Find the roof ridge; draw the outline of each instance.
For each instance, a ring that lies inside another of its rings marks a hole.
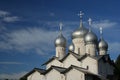
[[[58,57],[54,56],[53,57],[48,59],[46,62],[41,65],[42,66],[47,64],[53,60],[56,59],[58,59]]]
[[[86,68],[75,66],[76,65],[71,65],[71,67],[75,67],[87,70]]]
[[[68,69],[63,67],[52,65],[51,67],[55,68],[53,67],[58,68]]]

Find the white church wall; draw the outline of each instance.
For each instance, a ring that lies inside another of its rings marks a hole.
[[[59,72],[54,69],[53,69],[44,76],[46,76],[46,80],[65,80],[65,76],[63,74],[59,74],[61,73]]]
[[[85,76],[84,73],[79,71],[75,69],[71,69],[70,71],[65,74],[66,78],[65,80],[85,80]]]
[[[94,44],[87,44],[86,47],[86,53],[92,55],[90,56],[95,56],[96,54],[96,45]]]
[[[98,74],[98,65],[97,60],[94,59],[90,57],[88,57],[82,60],[82,66],[83,68],[87,68],[88,65],[88,70],[96,74]]]
[[[37,71],[35,71],[35,72],[28,76],[27,79],[28,80],[45,80],[45,79],[44,75],[42,75]]]
[[[46,69],[50,68],[52,64],[53,65],[56,66],[63,67],[63,64],[59,61],[56,59],[55,59],[46,65]]]
[[[76,59],[71,53],[63,62],[64,67],[67,68],[71,66],[72,65],[74,65],[80,67],[81,66],[81,62]]]

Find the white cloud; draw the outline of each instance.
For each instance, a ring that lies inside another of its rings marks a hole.
[[[5,64],[3,65],[8,64],[20,65],[24,63],[16,62],[0,62],[0,64]]]
[[[9,12],[0,10],[0,18],[1,16],[0,20],[6,22],[10,23],[11,22],[15,22],[20,20],[21,19],[17,16],[12,16],[14,15]]]
[[[12,22],[19,21],[21,19],[17,16],[7,16],[9,17],[5,17],[4,16],[3,21],[8,22]]]
[[[0,17],[4,17],[9,15],[10,13],[9,12],[0,10]]]
[[[23,29],[14,31],[10,33],[4,34],[5,40],[0,42],[0,49],[3,50],[15,50],[19,51],[24,52],[28,51],[33,50],[37,53],[42,55],[46,53],[43,52],[53,51],[54,40],[56,36],[56,32],[55,31],[43,30],[39,28],[30,28],[28,29]]]
[[[117,22],[113,22],[109,20],[100,20],[102,21],[97,21],[92,24],[93,27],[97,28],[101,27],[105,28],[109,28],[114,26],[117,25]]]
[[[16,73],[8,74],[0,74],[0,79],[19,79],[27,73],[28,72],[23,71],[25,72]]]

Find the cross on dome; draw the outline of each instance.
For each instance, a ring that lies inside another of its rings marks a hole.
[[[60,34],[62,34],[63,24],[60,22],[59,24]]]
[[[102,39],[103,32],[103,28],[102,27],[98,28],[100,29],[100,35]]]
[[[77,15],[80,16],[80,27],[84,26],[83,25],[82,18],[84,14],[81,10],[80,13]]]
[[[92,23],[92,19],[90,18],[88,19],[89,27],[89,32],[91,32],[92,26],[91,27]]]
[[[89,24],[90,27],[92,24],[92,19],[90,17],[88,20]]]
[[[61,23],[59,24],[60,30],[61,32],[62,30],[62,28],[63,24]]]
[[[101,36],[103,32],[103,28],[101,27],[100,27],[100,32]]]
[[[79,12],[78,17],[79,15],[81,20],[84,14],[81,10],[80,13]]]

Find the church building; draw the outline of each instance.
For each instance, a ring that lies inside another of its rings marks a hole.
[[[58,36],[55,40],[55,48],[56,50],[55,55],[46,62],[42,64],[46,66],[46,69],[35,68],[23,76],[21,79],[32,80],[110,80],[109,77],[113,76],[114,72],[114,63],[111,59],[107,51],[108,49],[108,44],[104,39],[102,29],[102,25],[100,28],[100,38],[98,37],[96,35],[92,30],[92,19],[89,18],[88,23],[89,21],[89,29],[88,29],[85,27],[84,26],[83,19],[82,21],[83,14],[81,11],[79,15],[80,17],[80,24],[78,28],[72,33],[71,37],[72,39],[71,44],[68,48],[68,52],[66,52],[67,47],[66,44],[67,43],[66,39],[62,33],[62,24],[60,24],[60,31]],[[99,38],[99,40],[97,39]]]

